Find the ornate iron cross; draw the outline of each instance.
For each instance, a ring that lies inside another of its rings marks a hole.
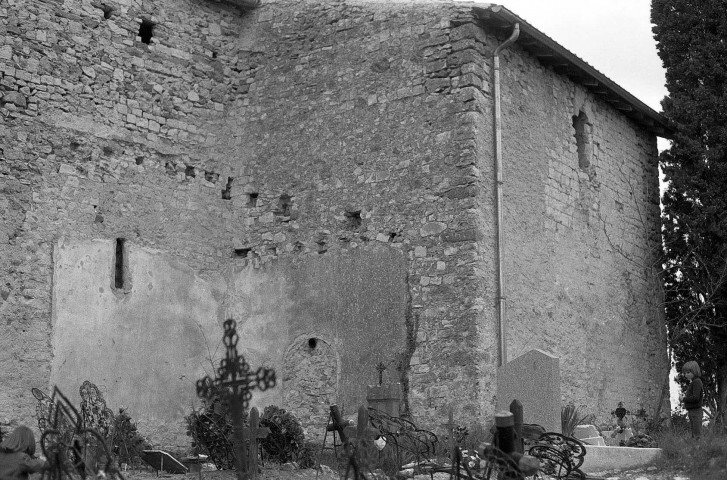
[[[252,475],[246,461],[247,457],[245,450],[245,437],[243,429],[244,412],[249,406],[253,389],[263,391],[276,386],[275,370],[261,367],[254,372],[243,356],[237,352],[237,345],[239,338],[236,331],[236,322],[230,318],[224,322],[224,335],[223,340],[226,347],[226,355],[220,362],[214,379],[206,376],[196,382],[196,390],[199,397],[211,400],[216,397],[227,402],[231,413],[234,433],[236,472],[239,480],[246,480]]]

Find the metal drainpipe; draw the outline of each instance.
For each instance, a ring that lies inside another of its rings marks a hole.
[[[500,95],[500,73],[499,56],[500,52],[512,44],[518,39],[520,30],[519,24],[515,23],[511,36],[503,43],[496,48],[493,55],[494,95],[495,106],[494,111],[495,139],[496,197],[497,225],[497,270],[498,292],[499,362],[499,366],[504,366],[507,362],[506,339],[505,295],[502,260],[503,254],[503,238],[502,189],[503,185],[502,162],[502,137]]]

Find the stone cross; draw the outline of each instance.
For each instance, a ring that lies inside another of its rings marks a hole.
[[[196,385],[197,395],[208,400],[218,397],[227,403],[231,413],[233,425],[233,441],[235,448],[235,454],[236,472],[238,480],[249,480],[253,474],[249,459],[252,454],[245,454],[246,439],[251,439],[253,432],[249,433],[250,437],[246,437],[243,425],[244,411],[248,408],[252,395],[252,391],[256,388],[261,391],[274,387],[276,383],[276,379],[274,370],[261,367],[254,372],[244,358],[237,351],[238,336],[236,330],[236,321],[229,319],[224,322],[224,335],[223,340],[226,347],[226,356],[220,362],[214,379],[207,376],[197,381]]]

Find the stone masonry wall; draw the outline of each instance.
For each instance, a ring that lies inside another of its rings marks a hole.
[[[422,424],[442,425],[452,404],[457,416],[480,424],[493,414],[496,357],[492,127],[490,72],[491,52],[502,39],[487,36],[474,20],[470,5],[445,2],[269,1],[245,13],[226,3],[203,0],[7,0],[0,2],[0,108],[5,128],[0,131],[0,273],[0,322],[5,330],[0,341],[0,421],[32,423],[33,405],[29,387],[47,385],[50,374],[52,245],[60,236],[78,239],[118,238],[168,252],[199,272],[261,267],[280,258],[321,258],[357,250],[373,256],[380,248],[401,251],[407,260],[409,299],[404,319],[408,342],[399,367],[409,409]],[[629,404],[653,399],[652,379],[665,368],[659,318],[648,315],[647,295],[652,281],[634,262],[650,261],[641,227],[654,221],[655,141],[604,103],[542,66],[515,46],[505,53],[503,83],[507,271],[510,359],[532,348],[550,349],[563,359],[564,399],[584,403],[603,414],[617,399]],[[580,169],[572,119],[582,108],[588,113],[597,146],[589,167]]]
[[[642,408],[652,416],[662,400],[662,413],[669,412],[668,399],[660,397],[669,370],[663,322],[663,305],[658,286],[659,200],[656,139],[604,101],[546,67],[516,46],[504,52],[502,77],[504,166],[505,269],[508,304],[508,357],[512,359],[536,347],[553,353],[561,359],[563,405],[571,401],[606,423],[620,400],[634,413]],[[586,117],[585,134],[575,131],[579,116]],[[578,135],[585,135],[584,145],[578,146]]]
[[[405,322],[409,341],[400,375],[407,387],[410,409],[421,419],[445,418],[444,406],[456,400],[458,410],[479,417],[490,408],[472,387],[488,363],[491,307],[480,304],[482,284],[475,268],[482,254],[476,242],[481,234],[476,206],[474,148],[460,149],[462,143],[475,141],[466,113],[472,108],[473,43],[458,37],[451,18],[471,18],[469,8],[431,3],[397,5],[348,2],[271,2],[247,13],[217,2],[181,0],[91,2],[78,0],[37,2],[14,0],[0,6],[3,25],[0,59],[3,119],[2,208],[5,224],[0,248],[5,276],[0,314],[10,333],[3,336],[2,421],[32,423],[33,405],[28,388],[47,385],[50,374],[52,244],[59,237],[120,239],[172,253],[199,272],[219,270],[230,264],[260,266],[278,257],[337,255],[351,249],[396,249],[404,251],[409,264],[410,301]],[[154,24],[148,45],[139,34],[140,24]]]
[[[445,422],[448,404],[477,421],[493,408],[482,400],[476,385],[490,363],[492,308],[478,302],[487,283],[476,271],[481,254],[476,241],[483,235],[476,208],[478,191],[475,184],[480,175],[472,144],[475,138],[467,113],[476,107],[471,86],[485,78],[474,39],[466,39],[457,25],[472,21],[471,8],[438,2],[398,3],[374,2],[314,2],[302,7],[300,3],[276,2],[256,11],[258,21],[248,34],[252,45],[264,51],[255,55],[255,82],[233,108],[240,113],[230,121],[229,137],[234,140],[234,155],[243,160],[233,175],[232,195],[236,216],[226,224],[236,248],[248,250],[253,262],[265,263],[272,255],[333,254],[352,249],[371,250],[383,247],[404,250],[409,261],[410,315],[406,321],[410,340],[401,381],[408,385],[407,402],[416,419],[433,424]]]

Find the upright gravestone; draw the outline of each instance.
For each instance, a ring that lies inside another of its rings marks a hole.
[[[400,413],[400,409],[402,398],[402,389],[400,383],[383,383],[383,373],[386,368],[382,362],[377,366],[378,374],[378,385],[368,385],[366,398],[368,406],[384,412],[393,417],[398,417]]]
[[[540,425],[550,432],[561,432],[561,402],[559,358],[551,354],[535,349],[511,361],[497,370],[497,411],[508,410],[512,401],[516,399],[522,403],[523,411],[523,423],[528,424],[536,424]]]

